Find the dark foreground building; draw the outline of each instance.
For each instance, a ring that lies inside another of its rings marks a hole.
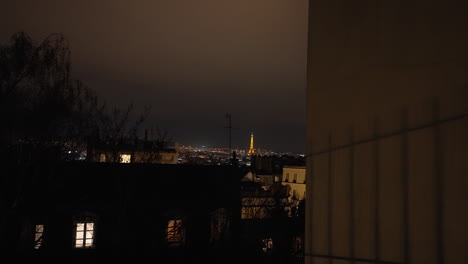
[[[42,163],[36,166],[11,166],[1,177],[0,247],[4,253],[2,257],[34,258],[38,261],[60,257],[69,262],[92,262],[117,258],[129,258],[133,259],[148,258],[148,261],[167,261],[171,263],[228,263],[235,260],[238,255],[238,239],[240,215],[239,185],[241,174],[237,168],[225,166],[208,166],[66,162],[49,164]]]

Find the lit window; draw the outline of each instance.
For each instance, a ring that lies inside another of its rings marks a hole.
[[[167,240],[171,245],[176,246],[181,245],[183,242],[184,238],[184,234],[183,221],[180,219],[173,219],[175,220],[170,220],[168,221],[167,232]]]
[[[100,162],[106,162],[107,161],[106,156],[104,153],[101,153],[100,156]]]
[[[129,154],[120,154],[120,163],[130,163],[131,161],[131,155]]]
[[[268,254],[272,252],[271,251],[273,247],[273,242],[272,238],[265,238],[267,239],[262,239],[262,244],[261,242],[262,248],[262,250],[263,252]]]
[[[75,248],[89,248],[94,246],[94,223],[92,222],[79,222],[75,224]]]
[[[39,249],[41,247],[43,239],[44,227],[44,225],[38,224],[39,225],[35,225],[35,234],[34,247],[35,249]]]

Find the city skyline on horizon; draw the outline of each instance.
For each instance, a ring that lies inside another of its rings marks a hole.
[[[209,144],[211,143],[205,144],[187,144],[183,142],[173,141],[180,147],[189,147],[203,149],[203,148],[208,149],[229,149],[229,147],[224,145],[220,146],[215,144]],[[266,152],[281,153],[287,153],[299,155],[303,155],[305,153],[303,152],[287,151],[283,151],[275,150],[274,148],[264,147],[258,147],[255,145],[254,149]],[[242,150],[246,152],[246,154],[249,150],[249,146],[245,147],[246,146],[232,146],[231,149],[234,150]]]

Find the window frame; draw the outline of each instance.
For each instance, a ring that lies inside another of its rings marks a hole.
[[[261,250],[264,254],[268,255],[271,255],[274,247],[274,242],[273,238],[269,237],[265,237],[267,238],[263,238],[259,241],[261,242],[260,247],[261,245]]]
[[[132,163],[132,154],[128,153],[120,153],[119,156],[119,163],[126,163],[124,164]],[[124,160],[124,156],[126,157]]]
[[[74,243],[74,248],[93,248],[95,244],[95,230],[94,225],[96,224],[92,221],[79,221],[81,222],[76,222],[74,225],[75,236]],[[81,229],[79,229],[79,225],[82,225]]]
[[[34,227],[34,242],[33,247],[35,250],[39,250],[42,246],[44,242],[44,238],[45,226],[44,224],[35,224]],[[38,231],[38,227],[42,228],[41,229],[41,231]],[[37,236],[40,235],[39,237]]]
[[[180,247],[185,245],[186,227],[186,222],[184,218],[182,217],[171,217],[173,218],[168,218],[165,222],[165,240],[168,246],[171,247]],[[173,223],[171,227],[171,222]],[[171,231],[171,229],[173,230],[175,231]]]
[[[79,215],[78,217],[74,217],[73,222],[73,229],[72,227],[73,234],[72,239],[73,237],[72,245],[73,249],[80,250],[87,250],[96,248],[96,243],[98,223],[98,219],[96,215],[87,212]],[[83,231],[78,230],[78,224],[84,224]],[[83,233],[83,237],[81,238],[78,237],[78,232]],[[91,240],[91,245],[87,245],[86,240]],[[78,240],[82,241],[81,246],[79,246],[78,242],[77,244]],[[89,224],[92,224],[92,228],[93,229],[89,230]],[[89,233],[87,232],[91,232],[92,237],[90,238],[88,237]]]

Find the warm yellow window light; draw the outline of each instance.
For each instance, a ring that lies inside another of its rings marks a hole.
[[[167,234],[167,238],[168,242],[178,244],[183,242],[183,235],[184,237],[183,230],[183,223],[181,219],[173,219],[175,220],[170,220],[168,221]]]
[[[75,247],[78,248],[86,248],[93,247],[94,243],[94,223],[90,222],[80,222],[75,224],[75,236],[76,234],[75,243]]]
[[[45,225],[39,224],[35,226],[35,240],[34,247],[35,249],[39,249],[41,247],[43,239],[44,226]]]
[[[129,154],[120,154],[120,163],[130,163],[131,161],[131,155]]]

